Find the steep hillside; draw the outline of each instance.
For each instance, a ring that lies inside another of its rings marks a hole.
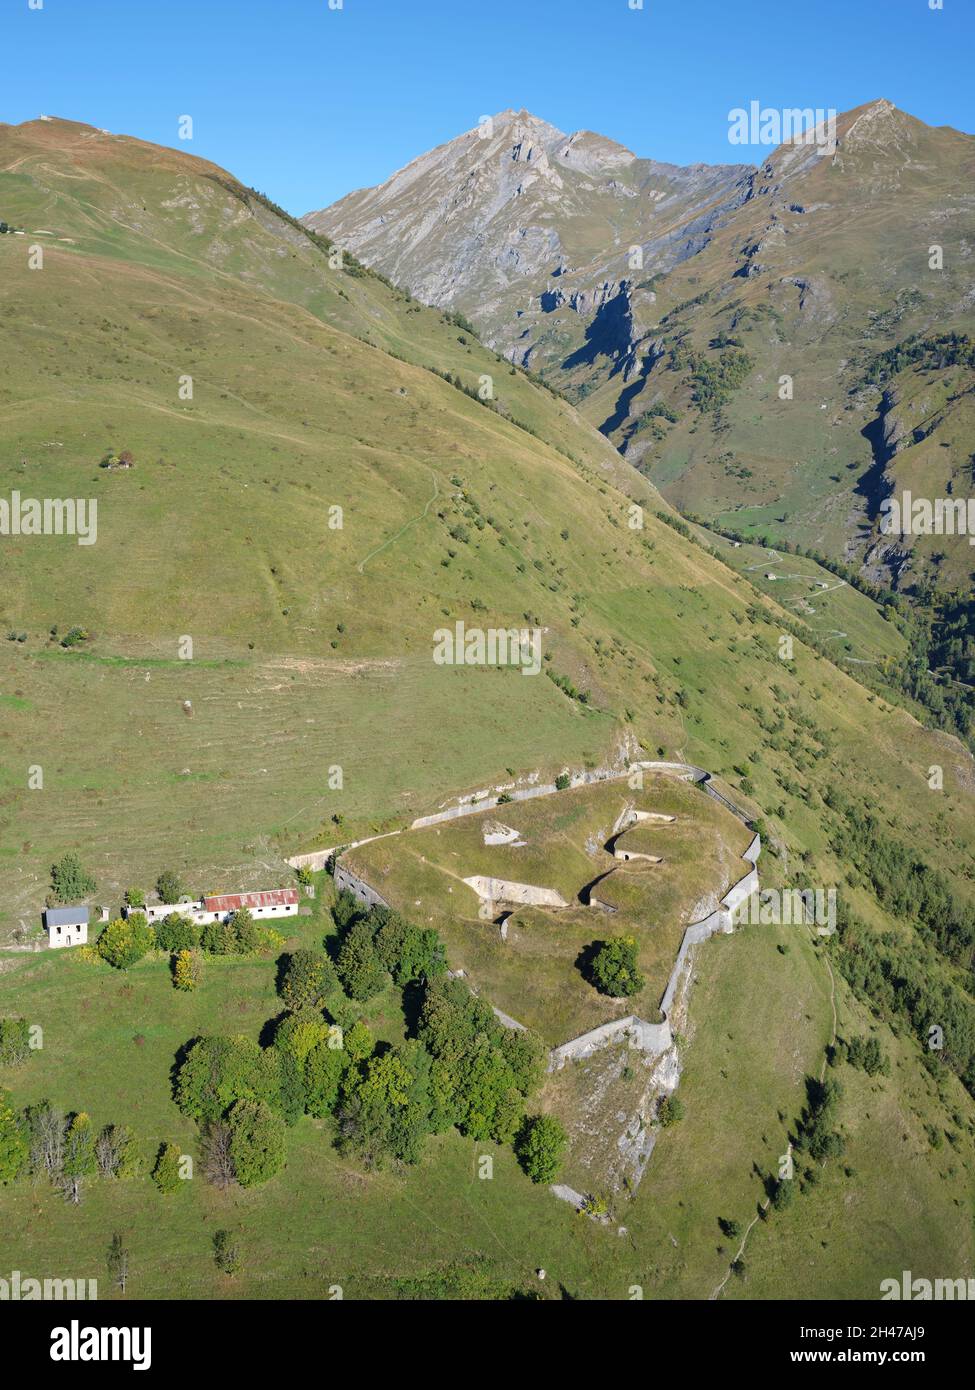
[[[489,142],[475,130],[417,161],[377,189],[355,194],[308,219],[419,295],[468,313],[494,346],[553,381],[682,510],[776,544],[787,541],[859,566],[874,580],[904,590],[923,608],[931,587],[968,595],[973,554],[966,537],[889,537],[880,530],[881,503],[906,488],[935,499],[971,492],[972,333],[975,323],[970,256],[975,239],[975,138],[950,129],[932,129],[881,100],[838,117],[836,153],[784,144],[758,168],[663,170],[589,134],[567,139],[524,113],[496,116]],[[946,352],[938,341],[951,332],[962,336],[961,351]],[[575,148],[585,150],[584,170],[573,165]],[[964,664],[952,667],[954,676],[969,680]]]

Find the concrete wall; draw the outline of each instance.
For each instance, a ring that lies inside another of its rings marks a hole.
[[[337,891],[346,890],[353,894],[359,902],[368,907],[389,907],[389,903],[374,889],[363,880],[339,863],[335,869],[334,880]]]
[[[660,1005],[664,1022],[656,1026],[634,1016],[598,1027],[550,1051],[548,1070],[557,1070],[569,1059],[587,1055],[613,1041],[622,1032],[630,1031],[633,1040],[630,1044],[653,1056],[666,1052],[673,1045],[669,1017],[693,948],[717,932],[730,933],[734,930],[733,911],[759,887],[759,877],[754,864],[762,850],[760,836],[756,834],[742,857],[753,865],[721,900],[719,907],[700,921],[690,924],[686,929]]]
[[[463,879],[464,883],[471,887],[481,899],[487,901],[559,908],[567,907],[568,903],[557,891],[547,888],[484,876],[472,876]]]
[[[550,1053],[548,1071],[560,1070],[567,1061],[590,1055],[624,1035],[628,1035],[632,1047],[653,1055],[666,1051],[672,1045],[672,1037],[669,1023],[651,1024],[631,1014],[622,1019],[602,1025],[553,1049]]]

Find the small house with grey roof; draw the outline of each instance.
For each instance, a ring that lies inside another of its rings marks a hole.
[[[65,906],[46,909],[44,916],[44,924],[48,932],[50,947],[67,947],[87,944],[90,909],[86,906]]]

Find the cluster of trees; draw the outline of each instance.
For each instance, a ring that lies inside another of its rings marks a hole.
[[[461,980],[445,979],[428,984],[419,1018],[418,1035],[431,1056],[431,1129],[436,1133],[455,1125],[463,1135],[504,1144],[511,1143],[523,1120],[525,1099],[537,1088],[543,1073],[545,1055],[534,1034],[504,1027],[487,1004],[475,997]]]
[[[335,1147],[371,1169],[393,1161],[411,1164],[419,1161],[426,1135],[453,1127],[475,1139],[515,1145],[523,1166],[534,1181],[551,1181],[559,1166],[566,1140],[558,1122],[543,1116],[525,1117],[525,1103],[544,1075],[544,1049],[532,1034],[503,1027],[492,1011],[460,981],[446,978],[444,945],[437,932],[419,927],[388,908],[363,909],[351,894],[342,893],[332,911],[341,929],[334,958],[323,951],[299,950],[282,960],[277,989],[288,1010],[276,1020],[270,1045],[264,1048],[244,1037],[209,1036],[194,1041],[177,1071],[176,1098],[181,1110],[202,1125],[204,1173],[221,1187],[235,1181],[246,1186],[270,1178],[284,1163],[286,1129],[306,1114],[331,1121]],[[413,995],[417,1008],[415,1035],[395,1044],[378,1042],[359,1015],[359,1007],[391,981]]]
[[[125,918],[117,918],[108,923],[99,935],[96,946],[99,955],[116,969],[125,970],[135,964],[156,947],[156,934],[142,914],[131,914]]]
[[[46,1177],[69,1203],[80,1204],[87,1181],[95,1177],[122,1179],[137,1175],[141,1170],[141,1162],[132,1132],[127,1126],[109,1125],[96,1132],[85,1112],[67,1113],[47,1101],[18,1110],[14,1109],[8,1093],[0,1091],[0,1184],[10,1183],[22,1176]]]
[[[829,1077],[822,1081],[810,1076],[806,1078],[807,1104],[798,1123],[796,1136],[792,1146],[793,1156],[806,1154],[811,1161],[798,1181],[800,1191],[807,1191],[818,1183],[820,1175],[816,1165],[824,1163],[827,1159],[841,1157],[845,1149],[845,1139],[837,1128],[837,1106],[843,1092],[839,1082]],[[787,1208],[793,1201],[797,1184],[796,1178],[787,1176],[774,1176],[767,1179],[766,1188],[772,1210],[778,1211]]]
[[[975,342],[965,334],[950,332],[939,335],[926,337],[915,335],[876,355],[867,365],[865,380],[882,386],[908,366],[919,366],[925,370],[943,369],[957,365],[975,367]]]
[[[379,906],[365,912],[351,893],[342,892],[332,912],[336,922],[344,933],[335,960],[335,967],[339,981],[350,999],[363,1003],[384,989],[388,975],[398,987],[438,977],[446,971],[446,950],[436,930],[416,926],[391,909]]]
[[[246,1188],[266,1181],[282,1168],[285,1158],[285,1127],[281,1068],[274,1048],[265,1049],[245,1037],[207,1036],[192,1042],[177,1073],[176,1098],[181,1111],[201,1124],[203,1170],[208,1179],[222,1189],[235,1182]]]
[[[247,908],[241,908],[227,919],[207,923],[201,928],[188,916],[174,911],[153,927],[138,911],[109,922],[99,935],[96,947],[102,958],[117,969],[128,969],[152,950],[159,950],[172,955],[173,976],[176,987],[184,990],[195,988],[201,977],[200,951],[212,955],[246,955],[260,949],[264,942],[262,931]]]
[[[845,1140],[836,1128],[836,1110],[843,1091],[838,1080],[828,1077],[821,1082],[810,1076],[807,1080],[807,1105],[799,1122],[794,1148],[808,1153],[811,1159],[820,1162],[828,1158],[841,1156],[845,1148]]]
[[[834,846],[840,855],[852,860],[867,879],[881,905],[893,914],[913,921],[923,937],[951,962],[967,970],[971,969],[975,947],[975,905],[957,902],[946,878],[919,858],[915,852],[887,836],[873,813],[858,806],[833,786],[825,794],[826,804],[841,815],[841,823],[833,837]]]
[[[681,341],[670,350],[669,362],[670,370],[687,372],[687,380],[692,392],[692,400],[701,413],[718,411],[730,400],[733,393],[748,377],[756,361],[751,355],[737,347],[726,347],[720,350],[716,360],[694,350]]]
[[[591,697],[589,692],[580,690],[576,687],[569,677],[546,666],[546,674],[561,691],[571,699],[585,705],[589,705]]]
[[[833,1065],[845,1060],[849,1065],[864,1071],[869,1076],[890,1075],[891,1069],[890,1062],[884,1053],[878,1038],[874,1035],[867,1036],[863,1035],[846,1039],[838,1038],[835,1046],[830,1053],[830,1060]]]

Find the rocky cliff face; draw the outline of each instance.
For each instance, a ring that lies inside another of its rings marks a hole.
[[[612,140],[586,130],[567,135],[525,111],[508,110],[412,162],[377,188],[359,191],[304,219],[426,302],[463,312],[473,319],[489,344],[520,364],[554,371],[565,358],[594,340],[617,361],[632,353],[633,289],[649,268],[666,269],[702,247],[714,226],[747,195],[750,166],[681,168],[642,159]]]

